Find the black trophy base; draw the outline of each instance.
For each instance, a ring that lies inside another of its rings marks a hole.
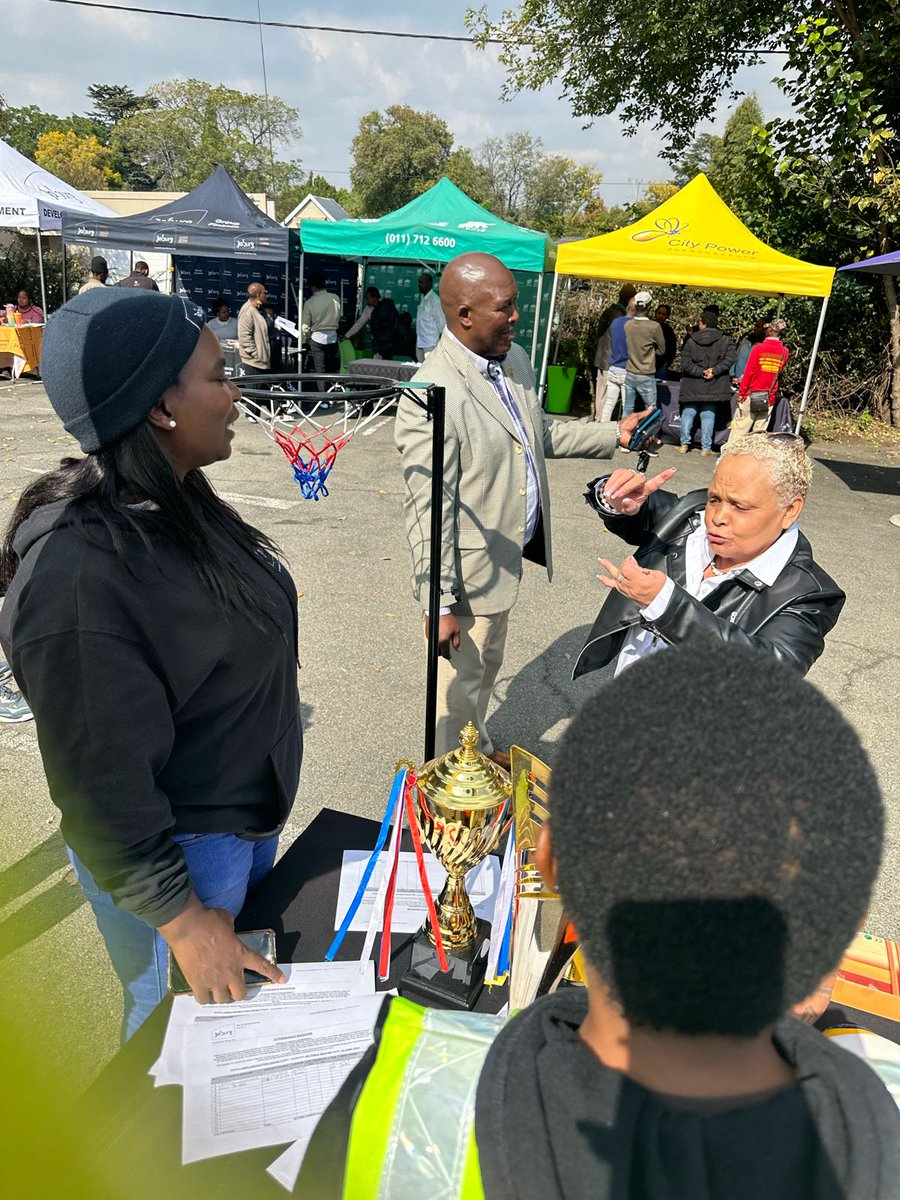
[[[458,952],[446,951],[448,971],[441,971],[437,951],[423,929],[413,939],[410,966],[400,979],[400,993],[412,999],[422,998],[436,1006],[464,1010],[473,1008],[483,988],[487,961],[486,944],[490,935],[490,923],[476,917],[477,930],[476,937],[468,947]]]

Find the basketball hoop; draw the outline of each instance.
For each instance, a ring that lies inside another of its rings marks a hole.
[[[377,377],[332,375],[298,376],[251,377],[254,385],[243,390],[237,407],[257,423],[284,453],[304,499],[318,500],[329,495],[327,483],[338,454],[358,432],[384,413],[397,399],[402,384]],[[314,390],[302,390],[306,381],[311,381]],[[325,390],[317,389],[320,382]]]

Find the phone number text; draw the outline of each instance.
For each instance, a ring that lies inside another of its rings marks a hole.
[[[452,237],[439,235],[435,236],[413,233],[403,233],[386,233],[385,238],[386,245],[393,245],[453,248],[456,246],[456,239]]]

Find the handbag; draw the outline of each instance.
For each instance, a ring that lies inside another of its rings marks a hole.
[[[768,414],[771,391],[752,391],[749,396],[749,412],[751,416],[756,417]]]
[[[758,417],[767,414],[772,404],[773,393],[781,372],[787,360],[787,351],[785,351],[778,368],[767,391],[752,391],[749,396],[749,412],[752,417]]]

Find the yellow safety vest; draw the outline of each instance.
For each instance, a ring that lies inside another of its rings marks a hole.
[[[484,1059],[505,1018],[484,1014],[427,1009],[401,998],[394,998],[382,1029],[378,1054],[353,1113],[344,1179],[343,1200],[485,1200],[474,1132],[475,1094]]]

